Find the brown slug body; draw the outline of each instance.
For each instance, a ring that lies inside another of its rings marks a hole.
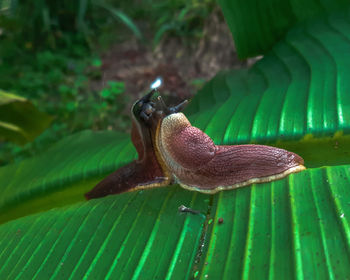
[[[175,107],[167,108],[159,96],[155,103],[151,100],[154,90],[133,105],[132,112],[133,117],[132,140],[138,154],[138,159],[114,172],[94,187],[91,191],[86,194],[87,199],[95,198],[118,193],[140,189],[165,186],[174,181],[187,189],[212,194],[222,190],[233,189],[255,183],[267,182],[279,179],[288,175],[305,169],[303,159],[296,154],[282,149],[263,145],[246,145],[218,146],[214,144],[210,137],[199,129],[192,126],[184,114],[178,112],[183,106],[185,102]]]

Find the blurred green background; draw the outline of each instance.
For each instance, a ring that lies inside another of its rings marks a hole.
[[[160,75],[165,82],[161,92],[176,100],[190,97],[208,80],[214,76],[219,69],[238,68],[250,62],[238,60],[234,52],[232,39],[219,8],[214,0],[197,1],[175,0],[153,0],[141,1],[109,0],[50,1],[9,0],[0,2],[0,89],[4,94],[0,99],[0,166],[34,155],[65,136],[84,129],[128,131],[130,126],[129,111],[132,102],[147,91],[151,82]]]

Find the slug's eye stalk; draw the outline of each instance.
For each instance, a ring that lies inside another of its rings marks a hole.
[[[188,100],[184,100],[184,101],[177,105],[172,107],[168,107],[165,103],[161,96],[158,96],[158,102],[159,100],[160,109],[166,114],[164,115],[168,115],[180,112],[187,104],[188,102]]]
[[[186,105],[188,104],[188,100],[184,100],[184,101],[177,105],[173,107],[170,107],[169,109],[171,113],[171,114],[176,113],[177,113],[183,110]]]
[[[140,99],[137,103],[141,102],[146,103],[150,102],[152,97],[153,97],[153,96],[157,91],[157,89],[152,89],[150,92]]]

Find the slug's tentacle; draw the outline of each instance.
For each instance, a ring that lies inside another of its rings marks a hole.
[[[169,115],[175,113],[177,113],[184,109],[184,107],[188,104],[188,100],[184,100],[184,101],[177,105],[172,107],[168,107],[165,103],[161,96],[158,96],[158,103],[161,111],[163,111],[165,115]]]
[[[176,113],[177,113],[183,110],[186,105],[188,104],[188,100],[184,100],[184,101],[177,105],[173,107],[170,107],[169,110],[171,114]]]
[[[149,93],[144,96],[135,103],[134,106],[136,105],[140,108],[142,108],[144,104],[152,103],[151,99],[153,96],[157,91],[156,89],[152,89]]]
[[[165,103],[162,97],[161,96],[157,96],[159,97],[157,98],[160,109],[162,111],[167,115],[170,113],[169,109]]]

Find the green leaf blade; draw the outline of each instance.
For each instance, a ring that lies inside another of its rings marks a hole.
[[[250,0],[243,3],[238,0],[220,0],[219,3],[221,7],[227,23],[229,26],[235,42],[236,47],[239,57],[244,58],[265,54],[280,40],[281,40],[287,31],[298,23],[315,18],[326,13],[330,13],[336,11],[341,10],[348,7],[348,2],[344,0],[328,1],[315,1],[311,0],[303,1],[296,0],[280,1],[269,0],[263,2],[255,0]]]
[[[308,170],[298,174],[292,174],[286,179],[267,184],[254,185],[249,189],[240,189],[235,191],[225,192],[215,195],[216,207],[211,214],[215,221],[210,238],[211,242],[204,257],[207,263],[201,272],[201,279],[222,275],[224,277],[278,279],[282,275],[288,279],[293,279],[297,277],[318,279],[326,275],[330,278],[335,277],[346,278],[349,273],[350,254],[348,245],[350,236],[343,229],[343,221],[348,223],[350,206],[342,203],[340,216],[334,205],[334,201],[330,192],[336,197],[345,198],[349,190],[346,178],[349,166],[342,166]],[[223,224],[218,224],[218,217],[223,217]],[[238,197],[244,195],[244,199]]]
[[[120,279],[129,279],[136,276],[163,278],[167,275],[171,278],[172,272],[189,274],[195,255],[197,249],[202,226],[205,219],[204,215],[178,214],[179,201],[201,211],[206,209],[205,195],[199,195],[195,193],[190,194],[176,187],[162,189],[129,193],[74,205],[19,219],[0,226],[0,235],[8,233],[6,247],[0,246],[2,259],[0,273],[1,277],[9,275],[22,278],[49,277],[56,279],[69,278],[76,279],[93,278],[97,275],[112,278],[119,274]],[[186,240],[178,247],[179,238]],[[167,270],[171,263],[173,270]],[[162,250],[159,250],[159,244],[162,244]],[[20,229],[20,234],[13,234]]]
[[[4,222],[8,220],[12,217],[16,217],[75,202],[84,200],[83,194],[93,187],[102,177],[134,159],[136,156],[136,152],[130,140],[128,135],[110,132],[96,133],[89,131],[85,131],[78,134],[66,138],[55,145],[45,153],[35,158],[25,160],[19,163],[0,168],[0,179],[2,186],[1,190],[0,207],[3,211],[0,215],[0,221]],[[45,202],[45,198],[50,200],[51,204]],[[11,214],[4,212],[8,210]]]

